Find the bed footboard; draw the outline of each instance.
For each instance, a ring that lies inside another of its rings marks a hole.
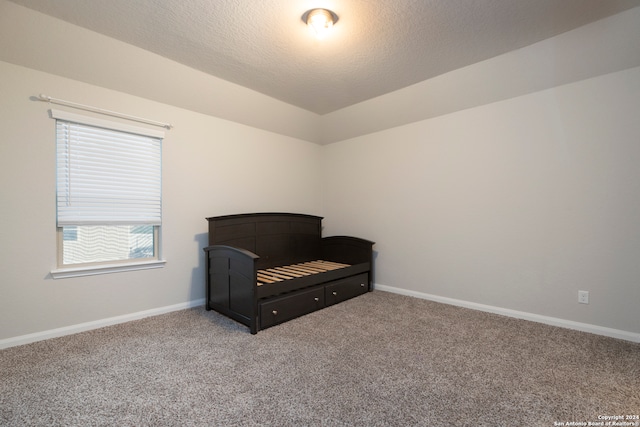
[[[250,327],[252,333],[256,334],[258,329],[257,318],[258,309],[256,291],[256,264],[259,256],[247,250],[223,245],[214,245],[204,248],[206,255],[207,280],[206,289],[206,310],[214,309]]]
[[[332,236],[330,237],[325,237],[321,239],[321,249],[323,259],[330,261],[344,263],[352,265],[367,265],[367,270],[373,272],[373,248],[374,242],[357,237],[345,236]],[[372,291],[373,276],[369,273],[369,291]]]

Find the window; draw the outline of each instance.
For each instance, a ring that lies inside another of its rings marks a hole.
[[[56,183],[58,251],[58,270],[51,272],[54,278],[83,274],[95,274],[139,268],[152,268],[162,263],[160,255],[160,234],[162,222],[161,177],[161,146],[164,133],[78,115],[52,109],[52,116],[56,119],[57,175]]]

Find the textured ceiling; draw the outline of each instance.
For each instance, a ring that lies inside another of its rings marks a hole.
[[[319,114],[325,114],[390,92],[439,75],[531,44],[630,8],[640,5],[639,0],[306,0],[10,0],[16,3],[142,48],[196,69]],[[301,14],[314,7],[328,7],[340,17],[330,36],[320,41],[313,38],[301,20]]]

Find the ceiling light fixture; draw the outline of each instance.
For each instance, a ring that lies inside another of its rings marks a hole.
[[[319,8],[309,10],[302,15],[302,21],[306,23],[318,39],[322,39],[326,34],[338,20],[338,16],[332,11],[325,9]]]

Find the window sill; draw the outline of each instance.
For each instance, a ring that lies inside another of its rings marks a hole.
[[[55,269],[50,272],[53,279],[58,279],[75,277],[113,273],[119,272],[160,268],[166,264],[166,260],[152,260],[154,261],[149,261],[121,264],[108,264],[86,267],[64,268]]]

